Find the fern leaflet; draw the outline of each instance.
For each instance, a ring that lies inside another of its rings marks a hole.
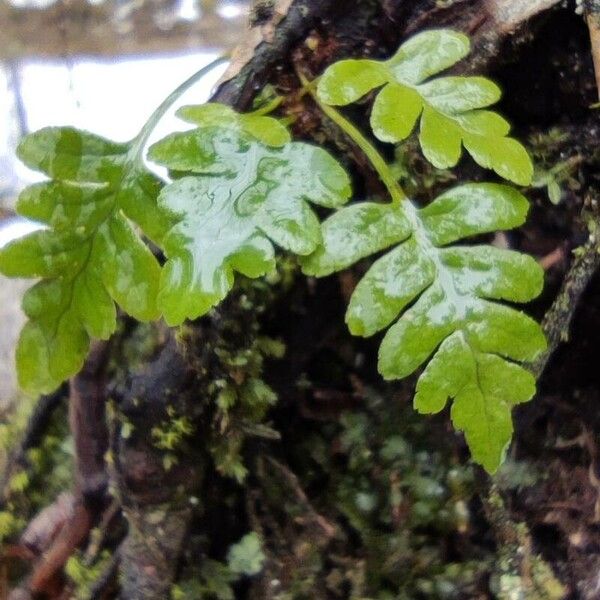
[[[39,221],[49,226],[13,242],[0,251],[0,271],[10,276],[43,278],[24,297],[23,308],[29,319],[21,333],[16,352],[19,382],[23,389],[33,392],[49,392],[80,369],[89,347],[90,336],[107,339],[116,327],[115,302],[136,319],[144,321],[158,318],[159,312],[156,305],[160,268],[153,254],[135,231],[138,224],[149,237],[159,242],[168,222],[155,203],[162,183],[144,168],[139,157],[139,146],[135,141],[129,144],[117,144],[92,134],[70,128],[47,128],[26,137],[19,146],[18,155],[25,164],[48,175],[53,180],[28,187],[20,196],[16,209],[22,215]]]
[[[296,254],[307,255],[314,251],[321,241],[320,223],[307,201],[332,209],[345,203],[350,195],[349,179],[343,168],[323,149],[304,143],[290,142],[283,127],[276,119],[262,116],[238,115],[226,107],[211,104],[182,110],[180,114],[199,125],[195,130],[170,135],[150,148],[149,157],[177,174],[177,179],[163,189],[159,198],[159,205],[170,213],[176,223],[164,238],[163,246],[168,259],[162,274],[158,305],[171,326],[204,314],[223,299],[232,288],[236,271],[250,277],[259,277],[275,268],[273,243]],[[215,120],[217,112],[223,116]]]
[[[533,171],[527,152],[519,142],[508,136],[510,125],[497,113],[483,109],[499,100],[501,93],[497,85],[484,77],[472,76],[467,77],[451,76],[428,79],[459,61],[469,53],[470,41],[463,33],[443,29],[426,31],[411,38],[401,46],[395,55],[388,60],[351,59],[339,61],[328,68],[319,80],[318,91],[320,99],[328,105],[346,105],[356,101],[373,89],[380,88],[374,103],[371,115],[371,128],[380,141],[397,143],[410,135],[420,117],[420,144],[426,158],[437,168],[450,168],[459,162],[462,145],[481,167],[492,169],[501,176],[518,184],[527,185],[531,182]]]

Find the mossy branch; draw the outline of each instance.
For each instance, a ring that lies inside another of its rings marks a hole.
[[[574,251],[574,259],[564,280],[559,293],[542,321],[542,326],[548,341],[547,349],[532,366],[531,371],[537,379],[541,377],[550,359],[561,343],[569,340],[569,333],[572,322],[582,296],[594,276],[600,267],[600,240],[598,236],[598,230],[600,226],[600,218],[597,214],[589,224],[589,237],[587,242]]]

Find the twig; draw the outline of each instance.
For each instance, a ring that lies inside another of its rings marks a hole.
[[[103,513],[99,522],[95,529],[95,535],[89,537],[91,538],[85,553],[85,564],[89,565],[92,564],[99,554],[109,534],[113,534],[111,526],[115,524],[115,520],[120,516],[121,510],[121,506],[119,501],[115,499],[111,503]]]
[[[541,376],[551,356],[562,342],[568,341],[570,327],[581,297],[594,275],[600,267],[600,242],[592,230],[587,243],[575,251],[575,258],[563,282],[560,292],[543,319],[542,326],[548,340],[548,348],[537,360],[530,369],[537,378]]]
[[[82,501],[75,506],[72,519],[66,524],[48,552],[43,555],[40,561],[35,567],[29,583],[28,588],[34,595],[46,593],[50,581],[54,579],[66,563],[73,552],[89,533],[92,523],[92,514]]]
[[[109,349],[109,342],[94,342],[82,370],[70,380],[69,422],[75,445],[76,481],[78,493],[88,500],[98,499],[104,494],[108,480],[104,456],[108,447],[108,431],[106,423],[106,391],[105,372]]]
[[[60,586],[60,572],[73,552],[88,535],[96,516],[96,509],[101,507],[107,481],[104,458],[108,442],[105,420],[105,396],[104,373],[109,349],[108,342],[95,342],[81,372],[71,380],[69,410],[70,424],[75,446],[76,460],[75,472],[76,484],[75,496],[68,518],[64,519],[60,531],[56,535],[57,526],[51,527],[53,540],[34,566],[26,587],[19,590],[29,592],[33,595],[47,593],[49,589]],[[63,394],[43,398],[35,412],[41,414],[38,419],[31,421],[21,449],[22,454],[42,436],[47,421],[48,403],[59,402]],[[26,533],[34,526],[34,534],[39,528],[42,535],[37,535],[43,545],[49,543],[47,528],[54,524],[49,522],[48,527],[40,527],[49,515],[54,515],[55,509],[51,506],[40,514],[39,518],[33,521]]]
[[[300,484],[297,476],[289,469],[271,456],[267,456],[268,461],[280,475],[294,493],[297,501],[306,512],[310,518],[323,532],[327,539],[334,538],[336,531],[336,527],[316,511]]]
[[[41,554],[48,549],[58,534],[64,526],[73,516],[75,499],[72,494],[68,492],[64,492],[58,496],[54,503],[46,507],[37,514],[30,522],[20,538],[20,543],[32,551],[36,556]]]
[[[552,268],[556,265],[563,262],[566,257],[566,248],[564,244],[561,244],[558,246],[548,254],[541,258],[539,261],[540,266],[546,271]]]

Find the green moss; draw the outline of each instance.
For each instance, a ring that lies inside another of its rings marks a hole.
[[[127,366],[127,370],[134,370],[145,365],[149,361],[153,359],[160,348],[164,337],[164,333],[159,325],[155,323],[136,323],[134,328],[128,335],[123,337],[123,341],[121,349],[121,356],[117,359]]]
[[[493,486],[486,500],[488,516],[496,534],[497,548],[497,555],[491,569],[490,588],[499,600],[562,600],[567,591],[555,576],[547,563],[532,551],[532,544],[527,526],[523,523],[513,521],[505,507],[504,502],[496,486]]]
[[[285,346],[281,341],[262,334],[263,314],[279,292],[288,287],[298,266],[287,258],[278,258],[276,271],[266,280],[255,280],[239,277],[236,283],[236,290],[227,301],[226,318],[215,312],[214,316],[215,326],[211,336],[201,335],[193,328],[185,326],[179,330],[178,342],[189,362],[204,380],[210,370],[210,379],[206,384],[206,389],[198,390],[198,395],[209,400],[207,407],[210,421],[207,444],[219,472],[242,483],[248,472],[243,455],[246,441],[249,437],[279,438],[278,433],[272,429],[266,421],[269,411],[277,402],[277,395],[263,379],[269,361],[281,359],[285,353]],[[165,431],[152,434],[169,444],[176,435],[167,433],[170,426],[165,425]]]
[[[65,567],[65,572],[74,584],[75,587],[73,599],[77,600],[90,600],[93,585],[99,578],[106,568],[111,559],[111,554],[107,551],[103,551],[99,557],[92,563],[87,560],[79,553],[72,555],[68,560]]]
[[[160,425],[153,428],[151,432],[153,445],[161,450],[176,451],[180,449],[184,441],[194,433],[194,427],[189,417],[182,415],[177,415],[174,407],[168,407],[167,410],[168,419],[164,420]]]
[[[24,519],[19,518],[9,511],[0,511],[0,542],[12,537],[15,535],[24,527],[25,523]]]

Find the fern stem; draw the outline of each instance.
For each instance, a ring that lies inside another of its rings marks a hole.
[[[392,202],[400,202],[408,198],[398,183],[386,161],[374,146],[360,131],[357,127],[348,120],[338,111],[320,100],[314,88],[314,82],[309,82],[300,72],[298,74],[303,86],[308,92],[326,116],[328,117],[357,144],[367,157],[391,196]]]
[[[446,296],[454,305],[457,309],[457,314],[464,314],[465,306],[462,295],[455,285],[451,276],[441,260],[438,248],[432,243],[420,217],[418,209],[408,198],[396,180],[389,166],[381,155],[369,140],[359,131],[357,127],[344,117],[334,108],[322,102],[315,91],[314,82],[308,82],[302,74],[298,73],[299,78],[304,86],[324,113],[350,137],[363,151],[380,177],[388,191],[394,203],[401,203],[402,211],[410,223],[415,241],[422,254],[429,257],[436,269],[438,282],[444,290]]]
[[[257,109],[251,112],[245,113],[251,115],[258,116],[262,116],[266,115],[270,113],[280,106],[283,101],[283,96],[277,96]]]
[[[163,102],[157,107],[134,140],[132,146],[131,156],[136,160],[141,160],[144,148],[156,126],[182,94],[218,66],[229,60],[229,54],[224,54],[199,70],[181,84],[163,100]]]

